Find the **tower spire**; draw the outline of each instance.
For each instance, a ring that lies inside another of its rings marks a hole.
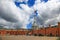
[[[34,20],[32,25],[32,29],[37,29],[38,28],[36,22],[36,20],[35,20],[37,16],[37,9],[34,13],[33,17],[34,15],[33,19],[34,17]]]

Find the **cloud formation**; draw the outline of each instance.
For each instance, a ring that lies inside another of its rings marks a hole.
[[[19,28],[26,28],[26,25],[30,22],[28,21],[30,16],[33,12],[33,9],[28,7],[27,5],[23,4],[19,5],[24,9],[21,9],[15,5],[14,1],[12,0],[0,0],[0,17],[8,22],[10,22],[15,25],[12,26],[14,29],[16,25],[16,29],[19,25]],[[0,18],[0,20],[1,20],[1,19]],[[4,23],[4,22],[3,21],[3,23]],[[8,25],[8,24],[7,23],[7,25]]]
[[[3,25],[5,29],[6,28],[14,28],[12,29],[21,28],[27,28],[27,24],[31,23],[32,22],[33,24],[34,19],[32,18],[33,19],[29,18],[32,16],[30,15],[33,15],[35,10],[37,10],[38,16],[36,16],[35,21],[36,19],[36,24],[40,26],[38,27],[44,26],[42,25],[47,26],[50,24],[52,25],[56,25],[57,23],[60,19],[60,0],[50,0],[46,1],[36,0],[32,2],[35,2],[31,4],[33,4],[33,6],[29,6],[30,2],[28,5],[28,1],[30,0],[0,0],[0,25]],[[19,2],[18,8],[17,5],[16,7],[15,1],[18,2]],[[21,3],[21,4],[20,5],[20,3]]]
[[[34,7],[37,11],[38,9],[38,16],[39,16],[36,20],[36,21],[40,20],[41,21],[37,22],[39,25],[43,25],[48,26],[49,24],[53,25],[57,24],[58,20],[60,19],[59,14],[60,16],[60,0],[48,0],[47,2],[41,1],[43,2],[38,2],[40,1],[36,0]]]

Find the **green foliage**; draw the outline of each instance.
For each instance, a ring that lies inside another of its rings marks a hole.
[[[57,40],[60,40],[60,38],[59,36]]]

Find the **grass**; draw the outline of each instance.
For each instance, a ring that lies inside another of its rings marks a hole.
[[[0,40],[2,40],[2,37],[0,35]]]
[[[59,36],[57,40],[60,40],[60,38]]]

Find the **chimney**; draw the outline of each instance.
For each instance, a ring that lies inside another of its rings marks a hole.
[[[41,27],[44,28],[44,25]]]
[[[60,22],[58,22],[58,27],[60,27]]]
[[[50,23],[49,26],[50,27],[51,27]]]

